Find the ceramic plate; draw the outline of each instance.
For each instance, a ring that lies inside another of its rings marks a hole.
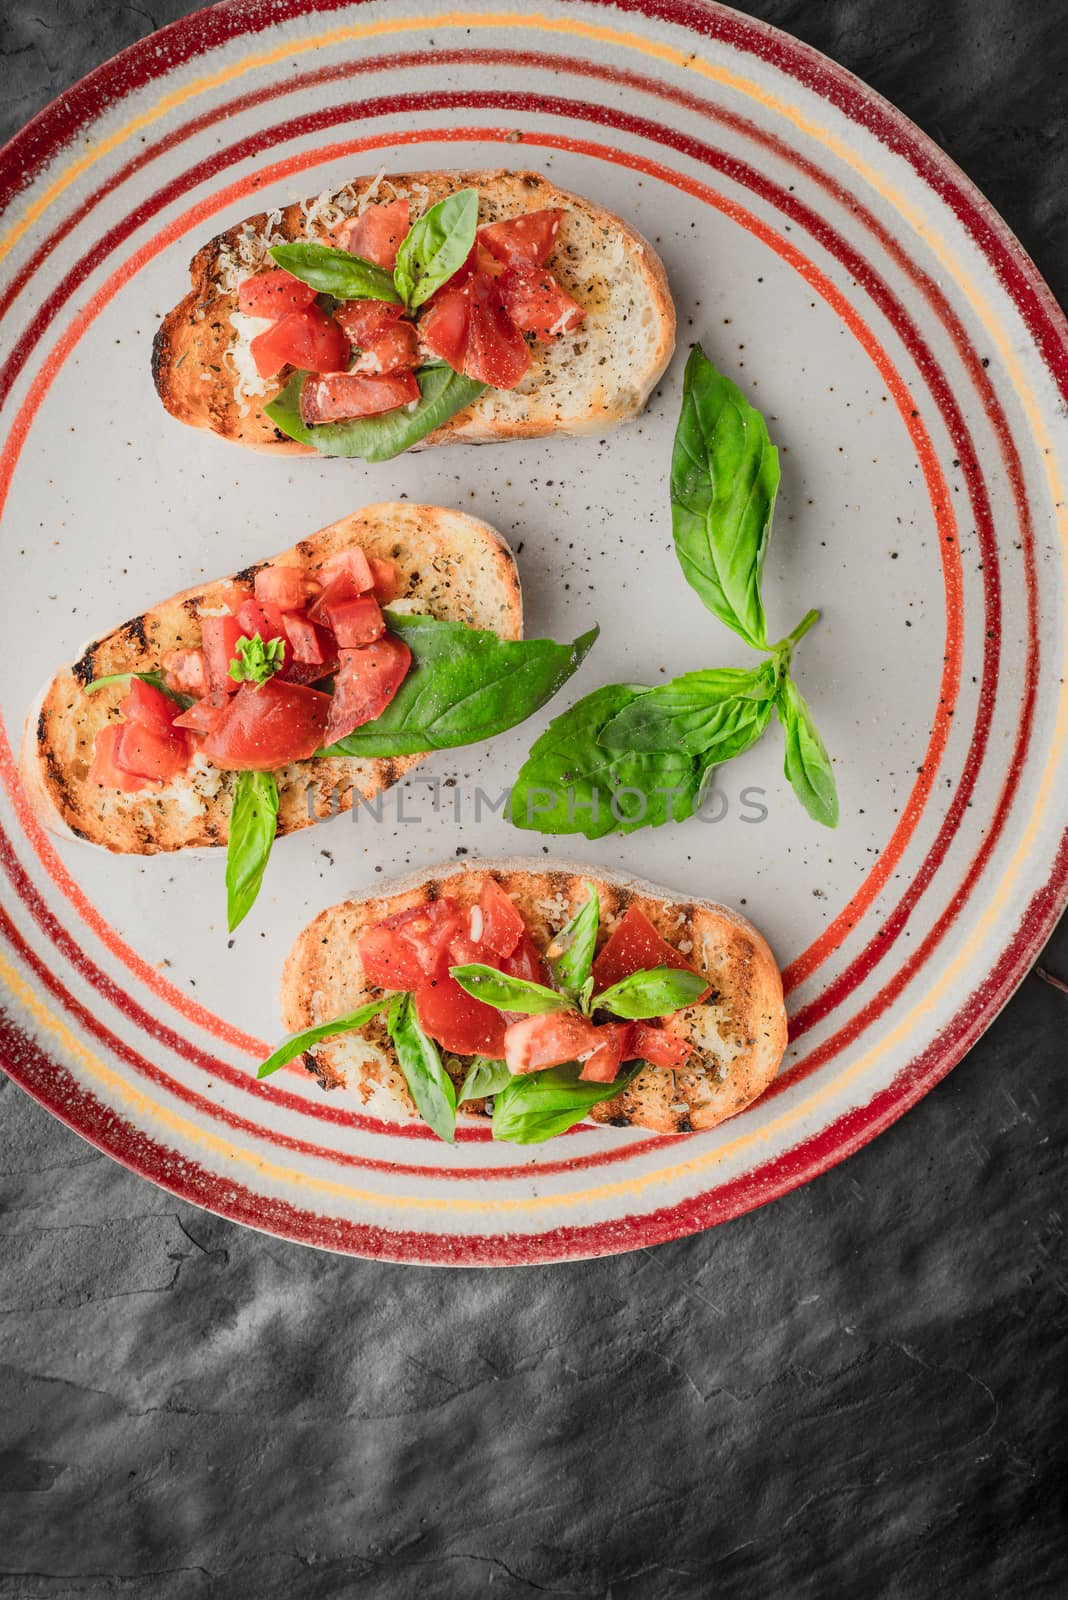
[[[133,1170],[212,1211],[310,1244],[412,1262],[519,1263],[610,1253],[683,1235],[742,1212],[816,1175],[886,1127],[961,1059],[1025,972],[1066,900],[1066,328],[1050,294],[1003,223],[940,151],[871,90],[802,45],[730,10],[678,0],[554,0],[512,12],[477,5],[251,0],[202,12],[136,45],[47,109],[0,156],[3,617],[3,1046],[7,1071],[55,1114]],[[206,238],[250,214],[378,169],[530,165],[629,218],[662,252],[679,310],[681,345],[696,337],[765,412],[782,453],[783,481],[765,587],[775,637],[816,604],[824,617],[800,649],[797,673],[836,761],[843,822],[835,834],[810,823],[785,785],[777,732],[724,771],[707,818],[568,852],[742,908],[768,936],[784,967],[793,1034],[780,1078],[756,1106],[712,1132],[678,1138],[590,1126],[536,1149],[496,1145],[474,1125],[449,1149],[418,1126],[320,1089],[296,1069],[260,1086],[254,1067],[278,1034],[277,975],[293,936],[326,903],[456,855],[540,853],[542,841],[473,806],[476,788],[499,795],[549,713],[482,750],[439,755],[371,815],[339,819],[278,846],[258,908],[228,943],[220,857],[121,859],[43,835],[29,813],[12,763],[23,717],[41,683],[89,637],[180,588],[235,569],[364,504],[402,494],[468,509],[500,527],[519,553],[530,633],[569,637],[599,619],[603,636],[565,698],[607,682],[745,661],[745,649],[703,611],[672,557],[665,479],[684,363],[681,350],[643,419],[603,438],[433,451],[388,463],[265,460],[173,422],[155,400],[147,358],[157,320],[185,292],[187,260]]]

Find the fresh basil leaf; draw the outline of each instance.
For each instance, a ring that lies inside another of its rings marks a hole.
[[[614,832],[628,833],[642,827],[682,820],[691,815],[700,780],[700,766],[686,751],[646,752],[608,750],[598,742],[604,728],[626,705],[647,692],[641,685],[606,685],[583,698],[552,721],[532,747],[512,789],[507,815],[514,826],[550,834],[581,833],[592,840]]]
[[[189,708],[193,703],[192,697],[185,695],[170,688],[159,671],[153,670],[144,672],[125,672],[106,675],[92,681],[84,686],[84,693],[92,693],[104,687],[120,683],[128,683],[131,679],[136,678],[158,689],[185,709]]]
[[[587,984],[592,988],[590,973],[595,952],[600,916],[599,898],[594,884],[586,880],[587,899],[565,927],[553,937],[546,954],[549,965],[555,979],[565,993],[582,1003]]]
[[[632,974],[591,998],[590,1011],[602,1009],[624,1019],[637,1020],[668,1015],[695,1002],[708,988],[707,980],[697,973],[668,966],[661,966]]]
[[[786,676],[780,684],[776,701],[776,708],[785,738],[785,773],[800,801],[813,819],[831,828],[836,827],[839,819],[839,805],[832,764],[806,702],[790,677]]]
[[[450,967],[450,974],[464,991],[473,997],[500,1010],[517,1012],[526,1015],[539,1015],[572,1009],[572,1003],[567,995],[536,983],[512,977],[480,962]]]
[[[394,284],[392,273],[360,257],[343,250],[308,241],[297,241],[272,247],[269,253],[278,265],[319,292],[329,294],[339,301],[369,298],[400,304],[402,299]]]
[[[710,611],[756,649],[767,649],[767,628],[759,589],[779,479],[778,457],[763,418],[729,379],[719,374],[697,344],[686,365],[682,408],[676,432],[671,467],[671,505],[676,552],[686,578]]]
[[[383,1011],[390,1003],[390,998],[385,997],[367,1004],[353,1012],[289,1036],[258,1069],[257,1078],[262,1080],[324,1040],[338,1034],[359,1029]]]
[[[422,304],[464,264],[474,244],[478,220],[478,192],[471,187],[459,191],[438,202],[413,224],[398,250],[394,273],[396,286],[409,308],[414,309]]]
[[[285,642],[280,636],[265,642],[258,632],[250,638],[246,636],[238,638],[235,645],[235,653],[229,664],[228,672],[231,679],[238,682],[249,682],[259,687],[284,666]]]
[[[755,670],[719,669],[692,672],[652,689],[622,709],[605,727],[598,741],[607,748],[637,751],[660,751],[683,750],[717,764],[733,758],[761,738],[771,718],[775,676],[763,666]]]
[[[466,1074],[457,1099],[457,1106],[470,1100],[495,1096],[510,1080],[511,1076],[505,1062],[477,1056],[472,1062]]]
[[[412,616],[386,610],[388,628],[408,645],[413,662],[395,697],[378,718],[362,726],[321,754],[387,758],[480,742],[518,724],[543,706],[579,667],[599,633],[596,626],[569,645],[546,639],[505,641],[489,630],[470,629],[462,623],[425,616]]]
[[[279,794],[273,773],[241,771],[237,773],[229,826],[226,871],[229,932],[233,932],[251,908],[258,894],[276,834]]]
[[[454,1143],[456,1100],[454,1086],[443,1065],[437,1046],[423,1031],[418,1021],[413,998],[409,993],[394,995],[390,1005],[387,1023],[401,1070],[419,1113],[435,1133],[446,1142]]]
[[[421,398],[413,407],[401,406],[377,415],[309,426],[301,419],[299,405],[301,389],[308,372],[296,371],[274,400],[264,406],[264,413],[283,434],[315,449],[325,456],[359,458],[373,464],[391,459],[410,448],[478,398],[488,386],[467,377],[442,363],[421,368],[416,374]]]
[[[539,1143],[564,1132],[582,1120],[594,1105],[614,1097],[628,1087],[642,1068],[642,1062],[619,1074],[612,1083],[581,1082],[579,1076],[581,1068],[577,1062],[535,1073],[515,1076],[498,1092],[495,1099],[492,1123],[493,1138],[519,1144]]]

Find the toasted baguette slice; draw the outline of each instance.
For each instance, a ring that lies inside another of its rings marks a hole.
[[[586,899],[585,882],[593,881],[601,902],[601,944],[630,905],[637,904],[667,941],[680,950],[714,987],[708,1001],[677,1014],[668,1025],[694,1042],[690,1066],[677,1072],[645,1068],[625,1091],[591,1110],[594,1120],[676,1133],[710,1128],[751,1104],[774,1078],[786,1046],[786,1022],[780,973],[767,943],[745,918],[714,902],[674,899],[652,884],[583,869],[568,862],[485,861],[444,868],[430,877],[410,877],[364,899],[350,900],[323,911],[299,936],[284,966],[281,988],[282,1019],[287,1032],[296,1032],[351,1011],[382,992],[366,983],[356,946],[358,935],[385,917],[446,894],[467,906],[477,901],[485,876],[490,873],[515,901],[537,946],[543,950]],[[414,1115],[414,1109],[388,1036],[375,1022],[360,1034],[340,1035],[319,1045],[303,1059],[326,1090],[348,1085],[367,1102],[379,1087]],[[484,1112],[484,1102],[471,1101],[467,1109]]]
[[[86,696],[83,685],[115,672],[152,670],[167,650],[201,645],[200,612],[221,606],[228,578],[182,592],[88,645],[75,664],[58,672],[26,719],[20,762],[22,778],[43,825],[120,853],[148,854],[227,843],[234,777],[197,757],[189,772],[166,788],[129,794],[88,782],[95,736],[117,713],[126,686],[104,687]],[[522,601],[514,558],[504,539],[489,525],[468,515],[438,507],[384,502],[344,518],[278,555],[236,573],[237,580],[251,585],[257,570],[270,565],[303,565],[313,577],[331,555],[355,545],[395,563],[401,584],[398,606],[493,631],[506,640],[522,637]],[[352,805],[355,793],[371,798],[425,758],[415,755],[393,759],[321,758],[292,763],[279,771],[278,834],[293,832]]]
[[[330,229],[374,199],[408,197],[414,217],[458,188],[478,188],[481,224],[550,206],[565,212],[549,264],[567,291],[587,309],[587,319],[574,333],[534,345],[532,367],[515,391],[489,391],[421,442],[425,445],[598,432],[640,413],[674,349],[675,314],[663,266],[652,247],[629,225],[593,203],[558,189],[539,173],[497,171],[435,172],[357,179],[340,189],[271,213],[261,213],[209,241],[191,261],[191,292],[166,316],[153,341],[153,373],[159,396],[173,417],[241,444],[282,454],[317,453],[281,434],[261,411],[282,383],[260,381],[248,352],[249,335],[267,325],[244,317],[236,309],[239,284],[262,265],[272,266],[267,246],[297,239],[328,241]]]

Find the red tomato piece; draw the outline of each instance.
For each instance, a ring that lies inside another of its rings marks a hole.
[[[570,1010],[541,1015],[525,1017],[509,1026],[506,1031],[504,1057],[512,1074],[523,1074],[590,1057],[601,1046],[600,1030],[589,1020]]]
[[[331,603],[325,607],[325,613],[340,649],[355,649],[374,642],[386,633],[386,625],[382,612],[373,594],[366,594]]]
[[[516,327],[543,340],[553,340],[562,333],[571,331],[583,321],[586,315],[586,310],[564,290],[552,273],[545,269],[519,263],[510,267],[500,282],[500,293],[505,311]]]
[[[312,304],[316,298],[316,290],[280,267],[255,274],[241,284],[238,293],[238,309],[246,315],[278,321],[289,312],[300,310]]]
[[[301,685],[283,682],[276,675],[258,687],[245,682],[227,705],[220,720],[206,738],[201,750],[216,766],[229,770],[273,770],[292,761],[310,758],[324,743],[323,735],[331,709],[330,696]]]
[[[250,348],[257,370],[263,378],[273,378],[288,364],[314,373],[325,372],[332,373],[344,368],[349,356],[349,344],[339,324],[318,306],[313,304],[299,311],[290,312],[272,327],[251,340]]]
[[[302,567],[279,565],[263,567],[254,576],[254,597],[260,604],[272,606],[283,612],[293,612],[301,609],[308,599],[319,592],[320,586],[316,580],[310,578]]]
[[[146,727],[164,737],[169,735],[173,721],[179,709],[178,703],[160,689],[137,678],[132,678],[120,708],[127,724],[135,724]]]
[[[206,658],[203,651],[198,649],[178,649],[165,653],[161,661],[166,684],[177,693],[199,697],[205,695],[209,688]]]
[[[631,1025],[627,1023],[608,1023],[597,1028],[600,1039],[598,1046],[585,1060],[579,1076],[581,1080],[605,1083],[614,1082],[624,1058],[631,1054]]]
[[[639,1021],[632,1024],[633,1032],[629,1050],[629,1056],[647,1061],[654,1066],[670,1070],[681,1068],[692,1053],[692,1045],[685,1039],[666,1028],[646,1021]]]
[[[524,931],[519,943],[510,955],[499,959],[494,963],[502,971],[511,976],[532,982],[548,984],[550,976],[545,960],[528,932]]]
[[[521,333],[505,312],[497,284],[485,275],[478,272],[471,280],[466,291],[470,299],[470,318],[463,370],[467,376],[500,389],[513,389],[530,367],[530,352]]]
[[[132,774],[119,764],[118,748],[125,725],[116,722],[107,724],[95,737],[93,759],[89,775],[89,782],[109,788],[119,789],[124,792],[136,792],[146,788],[149,780]]]
[[[526,930],[522,915],[511,898],[492,877],[487,877],[483,883],[477,908],[472,908],[471,923],[471,937],[497,956],[506,957],[512,955]]]
[[[500,1059],[504,1054],[507,1022],[497,1009],[467,994],[446,971],[422,984],[415,990],[415,1005],[420,1025],[442,1048],[460,1055],[483,1055],[493,1059]]]
[[[325,589],[333,589],[338,580],[345,580],[345,587],[336,591],[337,597],[368,593],[375,587],[375,580],[372,565],[362,548],[354,545],[337,552],[323,563],[319,573],[319,579]]]
[[[348,302],[339,307],[335,315],[354,349],[360,351],[357,359],[349,367],[350,372],[376,374],[419,365],[419,345],[414,323],[404,319],[403,307],[379,301],[363,300]]]
[[[412,653],[403,641],[387,633],[382,639],[355,650],[342,650],[323,744],[330,745],[344,738],[356,728],[380,715],[393,698],[407,673]]]
[[[408,199],[401,199],[369,205],[358,218],[351,219],[338,228],[335,235],[339,247],[388,270],[394,269],[398,249],[410,228],[410,209]]]
[[[257,634],[265,641],[285,636],[280,614],[275,607],[253,598],[243,603],[237,613],[236,619],[244,636],[251,638]]]
[[[563,213],[557,208],[545,208],[479,228],[477,237],[480,243],[495,257],[504,262],[522,261],[534,266],[542,266],[553,248]]]
[[[406,316],[405,308],[401,305],[374,299],[361,299],[342,302],[333,313],[354,348],[362,348],[392,324]]]
[[[661,938],[646,915],[638,907],[631,905],[594,961],[593,970],[596,991],[602,991],[636,972],[648,970],[660,966],[668,966],[681,970],[695,971],[692,965],[673,947]]]
[[[300,415],[306,426],[381,414],[418,401],[421,393],[413,371],[405,371],[376,375],[331,370],[319,376],[311,376],[303,383],[300,399]]]
[[[235,615],[205,615],[200,618],[203,649],[206,662],[209,686],[214,691],[234,693],[240,685],[229,676],[229,665],[235,654],[237,640],[243,636],[243,630]]]
[[[321,666],[328,657],[323,647],[322,636],[325,630],[320,629],[302,613],[286,612],[282,614],[282,622],[286,637],[292,650],[294,663]]]
[[[187,768],[191,749],[183,731],[174,731],[169,721],[164,732],[154,720],[140,721],[128,721],[122,726],[120,739],[115,747],[114,760],[127,772],[156,782],[169,783]]]
[[[192,706],[183,711],[174,719],[174,726],[198,733],[210,733],[220,719],[228,701],[227,693],[217,690],[194,702]]]
[[[409,990],[417,988],[428,978],[444,971],[450,959],[451,944],[461,926],[462,915],[458,904],[446,895],[435,901],[409,908],[383,920],[358,938],[357,948],[368,982],[386,989]]]
[[[370,557],[369,562],[372,575],[374,593],[380,604],[386,605],[397,597],[401,591],[401,583],[397,567],[393,561],[386,558]]]
[[[463,371],[467,347],[470,318],[470,302],[466,287],[458,285],[455,277],[433,296],[418,325],[418,330],[423,343],[429,352],[444,361],[456,371]]]

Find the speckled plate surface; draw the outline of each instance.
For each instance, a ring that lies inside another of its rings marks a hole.
[[[879,1132],[955,1064],[1005,1001],[1050,928],[1066,897],[1066,328],[1019,244],[967,181],[904,117],[835,65],[767,27],[717,6],[636,0],[516,8],[275,0],[217,7],[156,34],[84,80],[0,153],[0,504],[5,568],[0,951],[4,1065],[41,1103],[129,1167],[209,1209],[288,1237],[359,1254],[425,1262],[518,1263],[616,1252],[713,1225],[805,1181]],[[342,818],[279,845],[259,904],[231,945],[225,933],[221,857],[117,859],[42,835],[28,811],[12,761],[22,719],[41,682],[89,637],[179,588],[230,571],[363,504],[401,494],[469,509],[500,527],[520,553],[529,632],[571,636],[597,618],[604,635],[570,691],[746,659],[685,585],[672,555],[665,477],[681,382],[681,351],[643,420],[602,439],[439,450],[373,468],[347,461],[270,462],[173,423],[154,399],[147,356],[158,317],[185,292],[187,260],[203,239],[254,211],[374,170],[523,163],[619,211],[655,241],[669,269],[684,343],[695,336],[765,411],[783,454],[783,482],[765,589],[775,633],[818,604],[825,616],[800,650],[797,672],[835,759],[844,817],[834,835],[809,822],[786,787],[775,734],[724,771],[707,819],[566,852],[742,908],[767,935],[784,966],[793,1038],[774,1089],[744,1115],[707,1134],[668,1138],[590,1126],[533,1151],[495,1144],[473,1125],[448,1149],[417,1126],[320,1090],[296,1070],[260,1086],[254,1066],[277,1034],[276,977],[295,932],[323,905],[394,874],[456,856],[540,850],[486,809],[475,819],[474,787],[499,795],[548,713],[485,750],[439,756],[385,801],[381,820]]]

